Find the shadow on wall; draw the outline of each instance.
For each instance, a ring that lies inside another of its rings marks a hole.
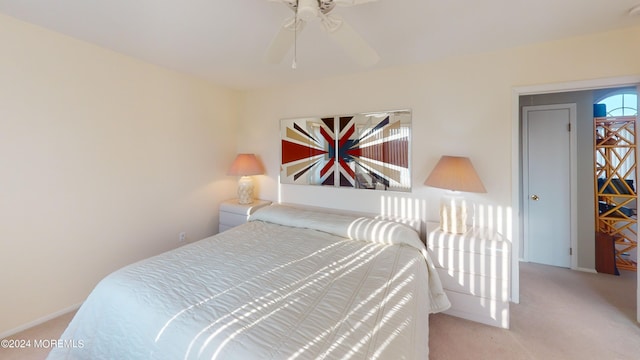
[[[421,235],[423,242],[426,231],[425,227],[426,222],[438,222],[438,215],[429,210],[435,205],[427,200],[393,195],[382,195],[380,199],[379,215],[384,218],[400,220],[418,220],[422,222],[421,229]],[[475,229],[486,229],[500,234],[510,241],[512,240],[513,222],[513,212],[511,207],[468,201],[469,209],[468,225]]]

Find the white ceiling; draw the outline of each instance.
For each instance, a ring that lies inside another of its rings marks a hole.
[[[247,89],[279,85],[369,70],[353,63],[321,28],[317,21],[310,23],[298,38],[297,70],[291,70],[292,50],[281,64],[273,65],[263,62],[263,55],[284,19],[294,14],[285,5],[267,0],[0,0],[1,13],[156,64],[209,79],[219,84],[239,89]],[[450,56],[505,48],[636,25],[640,24],[640,16],[631,17],[627,14],[640,0],[493,0],[473,1],[451,0],[381,0],[352,7],[336,7],[332,13],[341,16],[377,50],[382,60],[373,69],[407,64],[422,63]]]

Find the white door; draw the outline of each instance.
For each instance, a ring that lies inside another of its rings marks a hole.
[[[575,104],[564,104],[560,105],[530,106],[523,108],[523,185],[524,231],[524,257],[526,261],[562,267],[571,267],[572,222],[572,175],[571,126],[575,127]]]

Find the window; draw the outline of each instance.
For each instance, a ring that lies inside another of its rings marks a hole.
[[[637,116],[637,111],[638,97],[636,93],[631,90],[621,90],[623,91],[608,95],[595,103],[606,105],[607,116],[615,117],[620,116]]]
[[[596,104],[606,104],[606,117],[637,116],[638,98],[635,88],[624,88],[605,93]],[[605,164],[610,167],[617,170],[616,177],[630,179],[635,179],[635,156],[625,156],[626,152],[631,151],[631,148],[626,149],[620,148],[614,151],[618,155],[612,157],[606,161],[601,153],[597,151],[596,160],[599,164]],[[619,133],[622,139],[629,141],[628,139],[632,139],[632,143],[636,145],[635,134],[623,128]],[[603,132],[600,136],[607,136]],[[622,160],[622,165],[619,164]]]

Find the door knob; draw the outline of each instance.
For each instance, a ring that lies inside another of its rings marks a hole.
[[[539,200],[539,196],[538,196],[534,194],[535,195],[531,195],[531,199],[534,201],[538,201]]]

